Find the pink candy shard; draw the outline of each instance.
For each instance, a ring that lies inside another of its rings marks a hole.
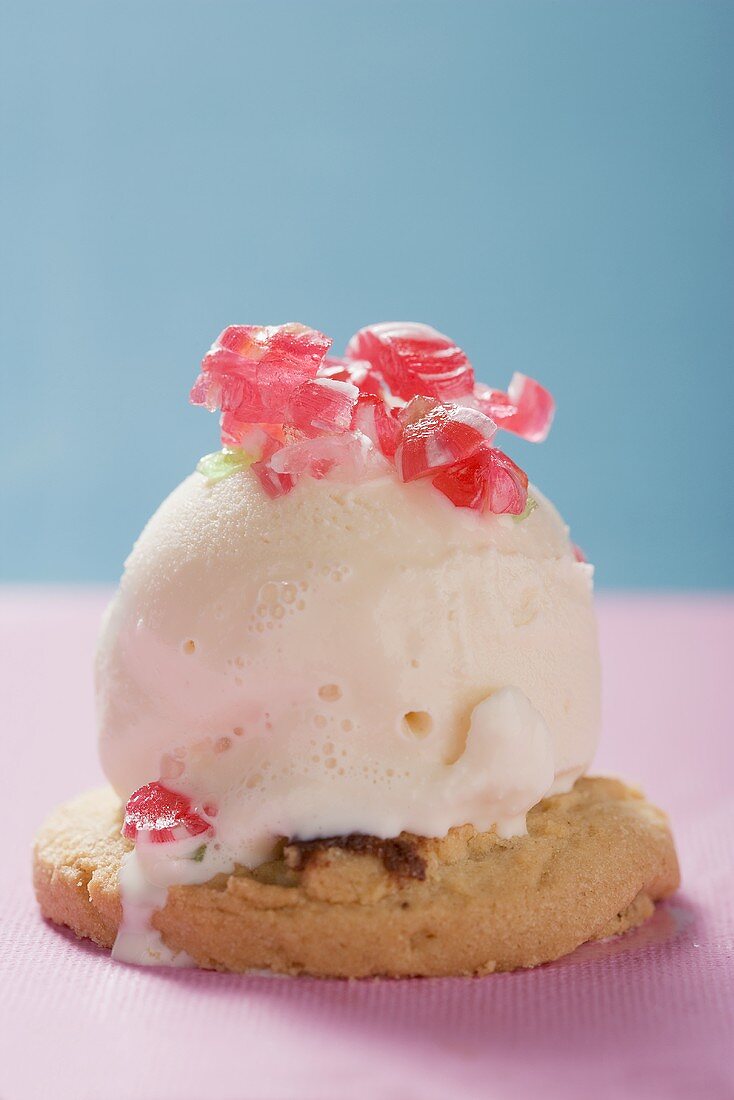
[[[243,451],[252,458],[267,459],[283,443],[283,430],[280,424],[255,424],[245,421],[239,422],[233,414],[222,414],[222,440],[225,446]]]
[[[338,381],[350,382],[356,386],[361,392],[382,394],[383,388],[379,377],[368,362],[327,356],[319,369],[318,377],[328,377]]]
[[[497,514],[521,515],[527,504],[528,476],[502,451],[485,444],[463,461],[437,474],[431,483],[451,500],[454,505]]]
[[[272,458],[254,463],[251,468],[252,472],[256,475],[267,495],[272,499],[284,496],[292,490],[295,484],[295,478],[289,473],[283,473],[273,469]]]
[[[382,397],[373,393],[361,393],[354,408],[351,425],[352,431],[358,431],[368,438],[381,453],[390,459],[394,456],[402,436],[402,426],[395,413],[387,407]]]
[[[366,437],[349,432],[338,435],[327,435],[296,441],[287,445],[274,454],[270,462],[274,471],[295,477],[305,474],[317,479],[325,477],[337,465],[343,478],[355,480],[384,470],[385,461],[377,452]]]
[[[249,454],[256,456],[262,456],[264,452],[271,451],[282,439],[282,427],[280,423],[262,423],[249,419],[249,409],[242,418],[238,412],[223,412],[221,416],[221,443],[226,447],[245,450]]]
[[[555,404],[551,394],[535,380],[517,372],[512,377],[507,393],[493,390],[479,383],[474,386],[474,404],[497,422],[500,428],[514,433],[532,442],[541,442],[547,438],[554,416]]]
[[[395,461],[400,478],[405,482],[432,475],[468,458],[478,448],[491,440],[497,430],[494,422],[478,410],[459,405],[445,405],[435,400],[417,396],[401,411],[400,418],[404,425],[402,438],[395,455]]]
[[[288,403],[285,422],[310,436],[326,432],[343,432],[350,428],[353,411],[360,392],[353,383],[332,378],[317,377],[301,384],[293,393]]]
[[[132,840],[143,838],[155,843],[177,841],[213,831],[211,824],[191,808],[191,800],[184,795],[169,789],[157,781],[145,785],[134,792],[126,804],[122,832],[125,837]]]
[[[474,372],[464,352],[448,338],[429,326],[411,322],[389,322],[369,326],[358,331],[349,342],[346,353],[348,358],[368,361],[382,377],[393,395],[407,401],[418,395],[435,397],[443,401],[450,401],[471,394],[474,383]]]
[[[224,330],[202,361],[202,370],[192,389],[190,397],[192,403],[203,405],[210,409],[221,408],[223,415],[223,443],[232,446],[239,446],[238,434],[242,426],[249,423],[282,422],[288,402],[295,389],[304,382],[315,377],[332,341],[321,333],[294,322],[280,326],[231,326]]]

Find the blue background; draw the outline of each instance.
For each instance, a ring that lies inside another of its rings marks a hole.
[[[2,217],[2,578],[57,581],[114,579],[139,528],[157,503],[217,440],[216,419],[186,404],[201,353],[226,323],[298,319],[331,333],[338,348],[362,323],[394,318],[428,320],[463,344],[482,379],[503,386],[515,368],[537,376],[552,389],[560,406],[551,439],[539,449],[520,443],[507,447],[558,504],[596,565],[601,586],[729,586],[733,579],[731,488],[734,338],[734,4],[727,2],[381,2],[174,2],[33,4],[4,4],[0,51],[3,138]]]

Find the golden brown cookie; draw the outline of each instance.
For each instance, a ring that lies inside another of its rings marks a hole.
[[[356,835],[311,842],[284,844],[281,857],[252,871],[241,869],[203,885],[171,887],[165,906],[152,920],[169,948],[186,951],[202,967],[235,971],[264,968],[283,973],[337,977],[470,975],[533,966],[562,956],[586,941],[626,931],[650,917],[655,901],[671,894],[680,883],[677,859],[666,816],[619,780],[585,777],[567,794],[546,799],[528,814],[528,836],[506,840],[464,825],[438,840],[407,835],[386,841]],[[112,946],[122,914],[116,874],[129,843],[120,836],[121,806],[113,792],[107,788],[86,794],[55,811],[38,835],[34,857],[34,886],[44,916],[105,947]]]

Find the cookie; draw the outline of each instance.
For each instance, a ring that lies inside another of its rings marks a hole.
[[[680,883],[677,859],[666,816],[620,780],[596,777],[579,779],[571,792],[544,800],[528,814],[528,835],[507,840],[463,826],[438,839],[403,834],[391,840],[356,835],[303,842],[284,842],[278,858],[251,871],[242,868],[202,885],[171,887],[164,908],[154,914],[153,923],[172,950],[185,950],[201,967],[231,971],[268,968],[274,972],[332,977],[476,975],[535,966],[566,954],[584,942],[624,932],[651,916],[655,901],[671,894]],[[107,948],[111,947],[122,915],[116,874],[129,843],[120,836],[121,806],[112,790],[92,791],[56,810],[40,832],[34,852],[34,884],[41,910],[46,917]]]

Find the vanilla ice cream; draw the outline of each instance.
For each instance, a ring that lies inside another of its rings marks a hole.
[[[153,516],[128,559],[119,592],[107,614],[98,651],[97,684],[101,757],[105,773],[123,801],[139,786],[158,779],[216,813],[216,836],[191,870],[200,881],[237,863],[251,867],[268,858],[281,837],[314,838],[358,832],[388,838],[405,831],[436,837],[465,822],[506,836],[523,833],[526,812],[546,795],[568,790],[593,759],[599,727],[599,668],[590,566],[576,560],[565,526],[553,506],[533,488],[538,507],[525,519],[459,509],[424,480],[402,485],[394,471],[358,483],[303,478],[292,492],[277,500],[268,500],[250,469],[213,484],[197,472],[180,485]]]

